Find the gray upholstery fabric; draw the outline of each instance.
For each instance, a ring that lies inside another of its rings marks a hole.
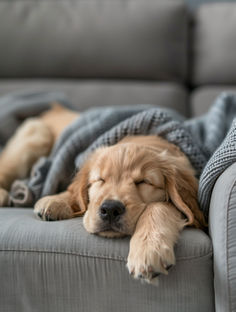
[[[202,115],[206,113],[212,104],[221,93],[224,92],[234,94],[236,94],[236,86],[225,85],[222,85],[218,86],[207,86],[196,88],[191,94],[189,101],[190,111],[190,115],[193,116],[197,117]]]
[[[236,201],[236,163],[235,163],[225,171],[219,178],[215,185],[212,196],[209,218],[210,234],[212,240],[214,252],[214,281],[215,293],[216,311],[219,312],[223,311],[227,312],[236,311],[236,246]]]
[[[16,92],[20,91],[24,92],[59,91],[66,94],[70,103],[82,112],[90,107],[101,106],[151,104],[175,109],[180,113],[188,117],[188,97],[186,89],[181,85],[169,82],[139,81],[104,80],[87,80],[53,79],[39,79],[5,80],[0,80],[0,96],[4,95],[10,92]]]
[[[236,31],[235,4],[218,4],[202,6],[195,12],[193,35],[187,45],[187,11],[180,0],[119,0],[37,1],[16,1],[0,1],[0,95],[16,90],[27,91],[61,91],[67,93],[70,101],[82,110],[96,105],[156,104],[177,109],[181,114],[186,114],[188,106],[186,90],[173,82],[186,82],[187,86],[205,86],[192,92],[191,103],[192,114],[198,116],[206,111],[221,91],[236,90],[236,42]],[[211,239],[199,230],[187,229],[183,233],[176,249],[177,263],[168,276],[161,276],[159,288],[137,282],[130,278],[125,265],[128,249],[128,240],[107,240],[86,234],[79,219],[50,223],[37,220],[30,209],[0,209],[0,312],[72,312],[76,311],[99,312],[155,312],[214,311],[214,295],[217,312],[236,310],[235,243],[236,231],[235,164],[218,179],[213,193],[209,221],[214,250],[214,277],[212,258]],[[36,80],[4,80],[13,77],[32,77]],[[186,0],[194,5],[213,0]],[[95,78],[104,80],[65,80],[69,78]],[[186,55],[191,49],[190,61],[187,65]],[[186,78],[186,71],[191,72],[191,80]],[[212,282],[215,277],[215,291]],[[54,81],[50,78],[63,78]]]
[[[36,218],[31,209],[0,209],[0,265],[1,279],[4,283],[0,290],[1,312],[50,312],[54,311],[61,312],[69,311],[98,312],[110,311],[119,312],[152,312],[156,311],[167,312],[209,312],[214,311],[212,256],[211,242],[208,236],[199,230],[193,229],[184,230],[176,247],[176,266],[169,270],[169,276],[161,276],[158,287],[141,283],[132,279],[129,275],[125,266],[128,253],[129,239],[107,239],[88,234],[84,229],[80,218],[65,221],[51,222],[43,222]]]
[[[215,4],[207,4],[202,6],[196,11],[194,21],[194,31],[193,35],[194,37],[192,50],[193,54],[192,56],[193,66],[193,75],[192,80],[194,85],[213,84],[232,84],[236,83],[236,55],[235,51],[236,47],[236,3],[219,3]]]
[[[211,3],[226,2],[235,2],[235,0],[185,0],[185,2],[188,6],[191,9],[195,9],[199,7],[201,5],[203,5],[207,3]]]
[[[169,0],[151,1],[122,0],[112,1],[103,0],[53,1],[0,1],[0,40],[1,44],[0,57],[0,77],[63,77],[96,78],[117,78],[154,79],[174,81],[182,81],[186,78],[187,62],[187,16],[185,7],[182,1]]]

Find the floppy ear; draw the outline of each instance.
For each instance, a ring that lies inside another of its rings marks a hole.
[[[165,175],[167,187],[167,190],[169,197],[174,205],[187,217],[187,225],[192,225],[196,227],[196,228],[200,228],[204,229],[207,225],[203,214],[198,205],[197,195],[198,187],[198,182],[194,175],[194,173],[192,169],[181,166],[179,167],[175,166],[168,169],[172,171]]]
[[[88,188],[89,184],[88,183],[88,179],[90,168],[90,161],[87,161],[79,171],[75,177],[73,182],[72,183],[68,188],[68,190],[71,194],[71,206],[74,211],[74,216],[81,216],[86,212],[88,204]]]

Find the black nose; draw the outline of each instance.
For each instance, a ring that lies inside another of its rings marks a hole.
[[[120,201],[114,200],[105,200],[102,204],[100,208],[100,216],[102,220],[106,220],[111,222],[118,221],[118,220],[120,217],[125,211],[125,207]]]

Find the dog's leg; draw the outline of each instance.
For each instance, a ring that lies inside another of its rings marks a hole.
[[[26,178],[31,168],[36,161],[42,156],[46,156],[50,151],[52,147],[53,143],[53,136],[51,132],[45,123],[41,119],[37,118],[30,118],[25,121],[18,129],[15,134],[8,142],[6,146],[2,152],[0,156],[0,206],[7,205],[8,201],[8,191],[12,183],[16,179],[21,179]]]
[[[143,279],[149,282],[155,282],[157,276],[161,273],[168,274],[168,268],[174,264],[175,264],[174,245],[178,239],[180,231],[182,230],[185,224],[180,212],[171,204],[166,202],[162,202],[158,203],[153,203],[148,206],[138,220],[135,231],[131,239],[127,265],[130,274],[139,279]]]
[[[46,221],[52,221],[73,218],[74,215],[74,211],[72,207],[73,206],[71,202],[71,194],[68,190],[64,192],[59,194],[44,197],[37,201],[34,208],[34,212],[41,218]]]

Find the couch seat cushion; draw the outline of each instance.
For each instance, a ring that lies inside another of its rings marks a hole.
[[[129,275],[125,265],[128,253],[129,243],[129,238],[121,239],[107,239],[89,234],[83,228],[81,218],[54,222],[45,222],[38,219],[31,209],[4,208],[0,210],[0,268],[2,285],[0,289],[1,312],[10,311],[40,311],[74,312],[76,305],[80,311],[94,311],[98,312],[111,311],[137,311],[156,311],[157,305],[160,311],[179,311],[184,312],[213,311],[214,300],[213,289],[212,254],[212,246],[209,237],[201,231],[189,228],[184,230],[176,247],[176,266],[170,269],[168,276],[161,276],[158,287],[133,280]]]

